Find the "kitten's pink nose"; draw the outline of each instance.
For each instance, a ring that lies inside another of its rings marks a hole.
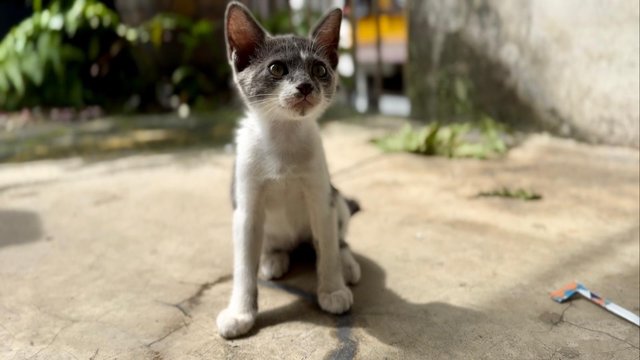
[[[299,85],[296,88],[299,92],[305,96],[309,95],[313,90],[313,86],[311,84],[307,83],[303,83]]]

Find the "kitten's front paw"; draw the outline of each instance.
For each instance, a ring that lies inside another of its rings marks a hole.
[[[264,279],[269,280],[279,278],[283,276],[288,270],[289,266],[289,254],[285,252],[270,252],[262,255],[260,262],[260,276]]]
[[[318,297],[318,301],[321,308],[325,311],[335,314],[341,314],[349,310],[353,303],[353,296],[351,291],[348,287],[344,287],[340,289],[333,292],[319,292]]]
[[[233,338],[247,333],[253,326],[255,319],[255,315],[251,313],[240,313],[234,312],[227,308],[220,312],[217,318],[217,325],[219,334],[225,338]]]

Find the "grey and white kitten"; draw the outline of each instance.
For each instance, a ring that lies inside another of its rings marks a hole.
[[[234,210],[233,219],[234,263],[232,292],[228,307],[217,316],[218,332],[225,338],[240,336],[252,329],[257,313],[257,273],[267,279],[279,278],[287,272],[289,265],[289,252],[302,242],[312,240],[317,255],[318,303],[323,310],[336,314],[348,311],[353,304],[353,295],[345,283],[356,284],[360,277],[360,268],[345,241],[350,216],[360,208],[356,202],[345,198],[331,185],[317,120],[330,103],[336,91],[339,35],[342,13],[338,8],[328,12],[306,38],[291,35],[273,36],[267,33],[241,3],[233,2],[228,5],[225,17],[227,51],[235,82],[247,107],[246,115],[241,121],[236,134],[237,155],[232,190]]]

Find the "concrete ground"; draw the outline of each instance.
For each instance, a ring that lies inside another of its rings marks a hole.
[[[140,155],[100,161],[74,159],[0,165],[0,359],[571,359],[639,359],[639,328],[582,299],[560,305],[550,300],[548,292],[575,279],[637,314],[639,310],[639,154],[637,150],[585,145],[540,135],[531,136],[502,160],[453,160],[401,154],[382,154],[367,141],[382,130],[335,123],[325,126],[325,143],[335,184],[345,193],[359,198],[364,209],[352,222],[349,240],[363,268],[362,282],[354,288],[355,304],[349,315],[333,316],[321,312],[313,300],[315,279],[312,267],[297,259],[290,274],[279,283],[260,283],[260,312],[255,329],[245,338],[228,341],[216,335],[215,316],[226,304],[230,291],[231,257],[229,185],[232,156],[216,150],[178,152],[159,155]],[[504,186],[533,188],[545,198],[530,202],[498,198],[477,198],[476,193]]]

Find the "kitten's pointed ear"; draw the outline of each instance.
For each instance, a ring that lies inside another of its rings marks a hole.
[[[325,49],[326,53],[329,58],[332,67],[335,68],[338,62],[338,47],[340,35],[340,29],[342,17],[342,11],[339,9],[333,9],[326,14],[316,25],[310,33],[310,37],[316,47],[321,49]]]
[[[227,46],[227,52],[229,60],[232,64],[237,72],[244,70],[249,65],[250,59],[258,48],[263,44],[267,36],[266,32],[258,23],[245,6],[237,2],[232,2],[227,6],[225,18],[225,35]]]

